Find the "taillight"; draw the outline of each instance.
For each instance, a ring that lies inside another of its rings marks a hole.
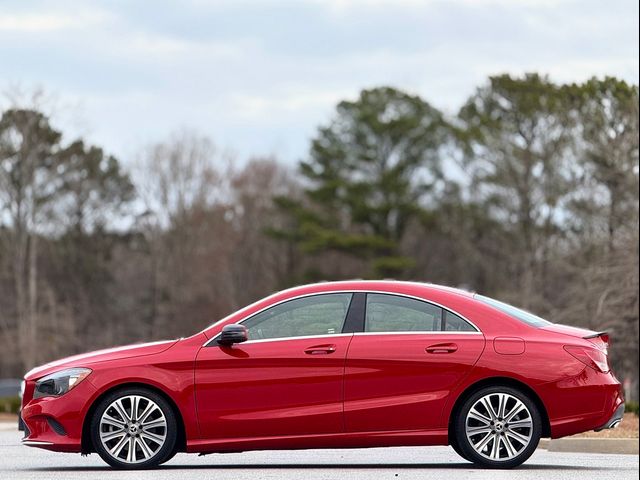
[[[589,341],[594,344],[597,348],[601,349],[607,355],[610,341],[610,335],[606,332],[595,333],[584,337],[583,338]]]
[[[607,355],[601,350],[597,348],[583,347],[579,346],[565,345],[564,349],[575,358],[593,369],[602,373],[606,373],[610,370]]]

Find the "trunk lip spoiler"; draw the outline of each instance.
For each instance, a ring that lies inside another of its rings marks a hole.
[[[600,331],[602,332],[598,332],[591,334],[587,335],[581,338],[587,339],[591,339],[600,337],[604,335],[609,335],[609,332],[607,331]]]

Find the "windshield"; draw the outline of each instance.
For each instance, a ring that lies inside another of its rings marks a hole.
[[[552,323],[531,313],[500,301],[480,295],[475,295],[475,298],[488,305],[493,307],[514,318],[534,327],[541,327],[553,324]]]

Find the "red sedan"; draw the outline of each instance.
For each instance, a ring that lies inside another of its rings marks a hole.
[[[429,284],[388,281],[351,281],[310,285],[286,290],[250,305],[189,338],[105,350],[71,357],[36,368],[25,376],[21,417],[26,428],[23,444],[64,452],[98,453],[107,463],[118,468],[149,468],[166,462],[177,452],[233,452],[250,450],[450,445],[464,458],[479,465],[508,468],[521,464],[534,452],[541,437],[557,438],[589,430],[611,428],[620,423],[624,408],[620,384],[610,370],[607,354],[608,338],[605,334],[553,324],[527,312],[483,296]]]

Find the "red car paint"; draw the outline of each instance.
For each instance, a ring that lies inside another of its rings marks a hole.
[[[283,291],[250,305],[187,339],[114,349],[70,357],[32,370],[26,376],[21,415],[28,429],[27,444],[56,451],[85,452],[93,450],[83,431],[90,420],[91,408],[103,394],[127,384],[145,385],[161,392],[172,401],[181,418],[188,452],[216,452],[276,448],[331,448],[404,445],[446,445],[449,441],[449,423],[457,401],[474,385],[509,382],[536,395],[549,433],[554,438],[594,429],[604,425],[623,401],[620,384],[611,372],[602,373],[585,365],[564,350],[565,345],[602,348],[595,340],[582,338],[594,332],[558,325],[531,327],[474,298],[471,293],[428,284],[388,281],[351,281],[315,284]],[[474,324],[480,332],[343,333],[236,344],[231,347],[207,346],[225,325],[238,322],[273,305],[293,298],[329,292],[380,292],[418,298],[449,309]],[[71,367],[89,367],[93,373],[63,396],[32,399],[35,383],[42,376]],[[54,418],[66,430],[66,436],[55,433],[46,418]]]

